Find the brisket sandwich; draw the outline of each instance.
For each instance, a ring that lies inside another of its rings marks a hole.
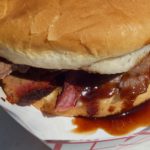
[[[130,110],[139,105],[149,100],[150,96],[150,40],[150,0],[96,0],[6,0],[0,0],[0,75],[2,87],[6,95],[9,102],[13,104],[17,104],[22,106],[27,105],[33,105],[45,113],[54,115],[71,116],[102,117],[121,113]]]

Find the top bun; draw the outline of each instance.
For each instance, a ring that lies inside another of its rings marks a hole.
[[[92,72],[107,73],[118,73],[126,71],[136,64],[144,55],[148,53],[150,48],[146,49],[144,47],[144,54],[139,52],[132,55],[128,55],[150,43],[150,0],[106,0],[54,0],[1,0],[0,5],[0,56],[5,58],[17,64],[24,64],[36,67],[51,69],[84,69]],[[117,58],[125,59],[123,65],[128,59],[127,55],[135,57],[133,62],[128,64],[128,62],[126,67],[116,67],[121,59]],[[119,61],[109,67],[112,58],[113,61],[116,57]],[[105,63],[108,59],[110,63]]]

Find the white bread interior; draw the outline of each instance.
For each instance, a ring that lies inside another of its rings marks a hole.
[[[150,49],[148,45],[150,42],[150,0],[108,0],[110,1],[102,0],[69,0],[71,1],[65,0],[61,1],[57,0],[2,0],[0,6],[0,56],[5,58],[15,63],[50,69],[72,69],[76,70],[80,69],[89,71],[90,72],[97,72],[103,74],[111,74],[125,72],[134,66]]]

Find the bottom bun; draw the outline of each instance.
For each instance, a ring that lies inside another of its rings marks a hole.
[[[52,92],[52,93],[45,97],[40,100],[34,102],[33,105],[37,108],[41,110],[44,114],[56,115],[67,116],[80,116],[89,117],[88,111],[86,106],[80,99],[77,104],[74,108],[71,108],[66,111],[57,112],[55,109],[56,101],[57,97],[61,90],[61,88],[57,88],[57,89]],[[110,98],[99,100],[98,105],[98,110],[94,116],[91,117],[103,117],[113,115],[120,113],[124,113],[123,112],[128,110],[129,109],[125,107],[123,99],[122,101],[119,96],[115,95]],[[150,98],[150,86],[149,86],[146,92],[137,96],[135,100],[132,101],[134,101],[133,106],[129,108],[130,110],[135,107],[149,100]]]

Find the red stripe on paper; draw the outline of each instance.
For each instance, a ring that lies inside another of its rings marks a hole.
[[[93,142],[93,143],[90,149],[88,150],[94,150],[94,148],[97,143],[98,142]]]
[[[118,140],[123,140],[124,138],[124,140],[129,137],[122,137],[120,138],[112,139],[102,140],[98,140],[98,139],[91,141],[93,140],[89,141],[91,140],[84,141],[78,142],[80,141],[66,141],[52,140],[45,140],[46,143],[56,143],[69,144],[77,144],[88,143],[101,142],[108,142]],[[132,137],[134,136],[129,136]]]
[[[61,150],[63,144],[59,143],[57,144],[55,144],[55,146],[53,150]]]

